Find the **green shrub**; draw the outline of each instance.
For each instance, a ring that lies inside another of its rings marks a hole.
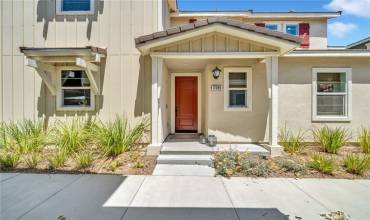
[[[268,161],[260,158],[256,156],[246,156],[248,157],[243,157],[240,161],[241,171],[244,175],[248,176],[267,177],[271,172],[270,165]]]
[[[360,146],[362,149],[364,153],[370,153],[370,129],[368,128],[362,128],[361,132],[360,133],[359,138],[358,138]]]
[[[40,161],[41,161],[41,157],[39,152],[31,152],[29,153],[24,156],[24,160],[26,164],[29,168],[36,168]]]
[[[6,124],[4,122],[0,122],[0,149],[7,146],[8,140],[8,135],[6,127]]]
[[[284,128],[280,129],[279,135],[279,139],[281,144],[283,147],[284,151],[290,154],[292,154],[299,153],[302,149],[305,146],[303,145],[304,139],[304,132],[303,134],[300,130],[297,134],[294,133],[290,130],[286,128],[286,125]]]
[[[214,154],[213,155],[212,164],[215,169],[216,173],[216,174],[224,176],[231,176],[237,172],[237,167],[239,163],[240,153],[236,151],[231,150],[227,150],[225,151],[221,151]]]
[[[362,155],[353,154],[349,154],[345,156],[344,161],[345,166],[347,171],[354,174],[363,175],[370,167],[370,158],[368,155],[360,156]]]
[[[86,150],[84,151],[82,151],[75,154],[75,159],[78,168],[83,169],[87,168],[91,166],[93,161],[93,157],[92,153]]]
[[[67,154],[64,150],[60,150],[57,152],[49,158],[48,157],[49,167],[52,169],[56,169],[64,166],[67,159]]]
[[[305,164],[291,159],[279,159],[278,161],[277,159],[277,164],[284,170],[290,172],[298,173],[301,172],[305,172],[307,169]]]
[[[36,151],[40,151],[41,147],[42,147],[46,140],[47,134],[46,130],[44,127],[44,119],[32,120],[26,119],[19,122],[10,122],[5,128],[8,134],[10,139],[20,148],[20,153],[27,153]]]
[[[311,156],[310,167],[323,173],[332,175],[336,168],[336,165],[334,160],[326,157],[323,155],[319,154],[315,154]]]
[[[350,136],[347,130],[346,130],[342,128],[330,128],[326,126],[324,127],[319,129],[313,130],[313,134],[315,141],[319,143],[325,153],[326,152],[336,154],[339,149],[349,140]]]
[[[19,161],[20,157],[19,152],[12,150],[6,149],[8,150],[3,149],[0,153],[0,164],[2,169],[8,169],[15,168]]]
[[[91,137],[90,128],[90,121],[85,118],[79,117],[74,117],[70,122],[66,122],[58,121],[53,130],[53,141],[59,149],[63,150],[65,153],[69,154],[85,147],[88,143]]]
[[[123,152],[131,150],[135,145],[142,137],[145,131],[146,127],[146,123],[143,121],[140,122],[135,126],[131,129],[129,127],[128,122],[126,118],[122,118],[117,116],[114,121],[109,121],[105,123],[101,121],[94,126],[94,134],[97,143],[105,155],[110,156],[117,156]]]

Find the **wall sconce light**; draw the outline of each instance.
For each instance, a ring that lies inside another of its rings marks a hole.
[[[218,67],[214,67],[216,68],[212,70],[212,72],[214,79],[218,79],[221,73],[221,71]]]

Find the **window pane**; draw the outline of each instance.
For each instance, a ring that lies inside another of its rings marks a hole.
[[[229,74],[229,88],[246,88],[247,83],[246,78],[246,73],[242,72],[243,73],[231,72]]]
[[[79,87],[83,86],[87,87],[90,86],[90,83],[85,71],[79,70],[63,70],[62,73],[61,83],[62,87]]]
[[[318,85],[317,86],[317,91],[320,92],[346,92],[346,78],[345,73],[318,73],[317,76]]]
[[[242,90],[230,90],[229,93],[229,106],[232,107],[245,107],[246,105],[246,91]]]
[[[62,11],[90,11],[90,0],[62,0]]]
[[[270,30],[277,31],[278,29],[278,25],[276,24],[266,24],[265,28],[269,29]]]
[[[79,107],[90,106],[91,104],[91,97],[90,90],[88,89],[64,89],[63,92],[63,106],[75,106]]]
[[[286,27],[286,33],[289,34],[294,35],[298,35],[298,28],[296,24],[287,24]]]
[[[322,116],[345,116],[345,96],[343,95],[318,95],[317,98],[317,115]]]

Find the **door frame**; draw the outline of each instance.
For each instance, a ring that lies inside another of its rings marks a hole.
[[[202,113],[201,115],[202,108],[201,104],[202,104],[201,100],[202,94],[201,85],[201,73],[171,73],[171,129],[170,129],[172,134],[175,134],[175,107],[176,102],[175,97],[176,86],[175,79],[177,77],[181,77],[192,76],[197,77],[198,86],[197,93],[197,133],[201,133],[201,119]]]

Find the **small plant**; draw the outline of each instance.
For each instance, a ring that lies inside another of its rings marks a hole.
[[[15,168],[19,161],[20,157],[19,153],[17,151],[6,149],[8,150],[2,150],[4,151],[0,152],[0,162],[1,168],[6,169],[8,169]]]
[[[263,159],[256,156],[246,156],[248,157],[244,157],[241,161],[241,171],[244,175],[248,176],[267,177],[271,172],[270,165],[268,161]]]
[[[300,130],[297,134],[294,133],[290,130],[286,128],[286,126],[280,130],[279,134],[279,138],[280,142],[283,147],[284,151],[290,154],[294,154],[298,153],[303,149],[304,145],[303,146],[304,138],[304,132],[303,134]]]
[[[141,169],[145,167],[145,163],[142,161],[136,161],[134,165],[134,169],[135,168]]]
[[[63,122],[59,121],[56,125],[53,130],[53,142],[57,145],[59,149],[63,150],[65,153],[69,154],[78,150],[86,146],[89,140],[90,134],[89,129],[90,131],[90,121],[84,118],[76,117],[69,122]]]
[[[319,154],[315,154],[311,156],[310,167],[323,173],[332,175],[336,168],[336,164],[335,164],[334,160],[331,159],[324,156],[324,155]]]
[[[278,165],[284,170],[288,172],[295,172],[293,173],[305,172],[306,170],[306,165],[297,161],[290,159],[282,159],[277,161]]]
[[[116,169],[122,165],[121,161],[120,161],[116,159],[117,160],[113,160],[108,163],[107,167],[110,171],[114,172]]]
[[[358,138],[359,144],[362,149],[364,153],[370,153],[370,128],[362,128],[362,129]]]
[[[326,213],[324,214],[319,215],[324,218],[326,220],[349,220],[350,218],[351,217],[347,214],[341,211],[334,211],[336,212],[331,212],[327,214]]]
[[[7,146],[8,140],[8,135],[6,127],[6,124],[4,122],[0,122],[0,148],[5,147]]]
[[[82,151],[75,154],[75,158],[77,165],[78,168],[83,169],[87,168],[91,166],[93,161],[93,157],[92,153],[86,150],[84,151]]]
[[[218,152],[213,155],[213,157],[212,164],[215,169],[216,173],[223,176],[231,176],[237,172],[237,167],[239,163],[239,159],[241,155],[236,151],[231,150],[227,150],[225,151]]]
[[[31,152],[29,153],[24,156],[24,160],[27,166],[32,169],[37,167],[37,166],[41,160],[41,157],[38,152]]]
[[[44,119],[35,120],[35,121],[27,119],[20,122],[10,122],[5,128],[9,136],[9,138],[17,144],[19,148],[21,153],[27,153],[35,151],[39,151],[42,146],[46,140],[46,131],[44,127]]]
[[[145,131],[146,127],[146,123],[142,122],[138,123],[133,129],[130,129],[126,118],[121,118],[117,116],[115,120],[104,123],[100,121],[94,128],[94,132],[97,143],[102,150],[107,156],[111,156],[115,157],[124,152],[132,149],[135,145],[142,137]]]
[[[326,152],[336,154],[337,152],[350,138],[348,131],[342,128],[333,128],[333,129],[326,126],[324,127],[319,129],[313,130],[313,134],[315,141],[319,143],[325,153]]]
[[[49,158],[48,157],[49,167],[52,169],[56,169],[64,166],[67,159],[67,153],[63,150],[59,150],[59,151]]]
[[[363,175],[370,167],[370,157],[367,155],[362,156],[354,154],[349,154],[345,156],[344,160],[344,164],[346,168],[347,171],[354,174]]]

